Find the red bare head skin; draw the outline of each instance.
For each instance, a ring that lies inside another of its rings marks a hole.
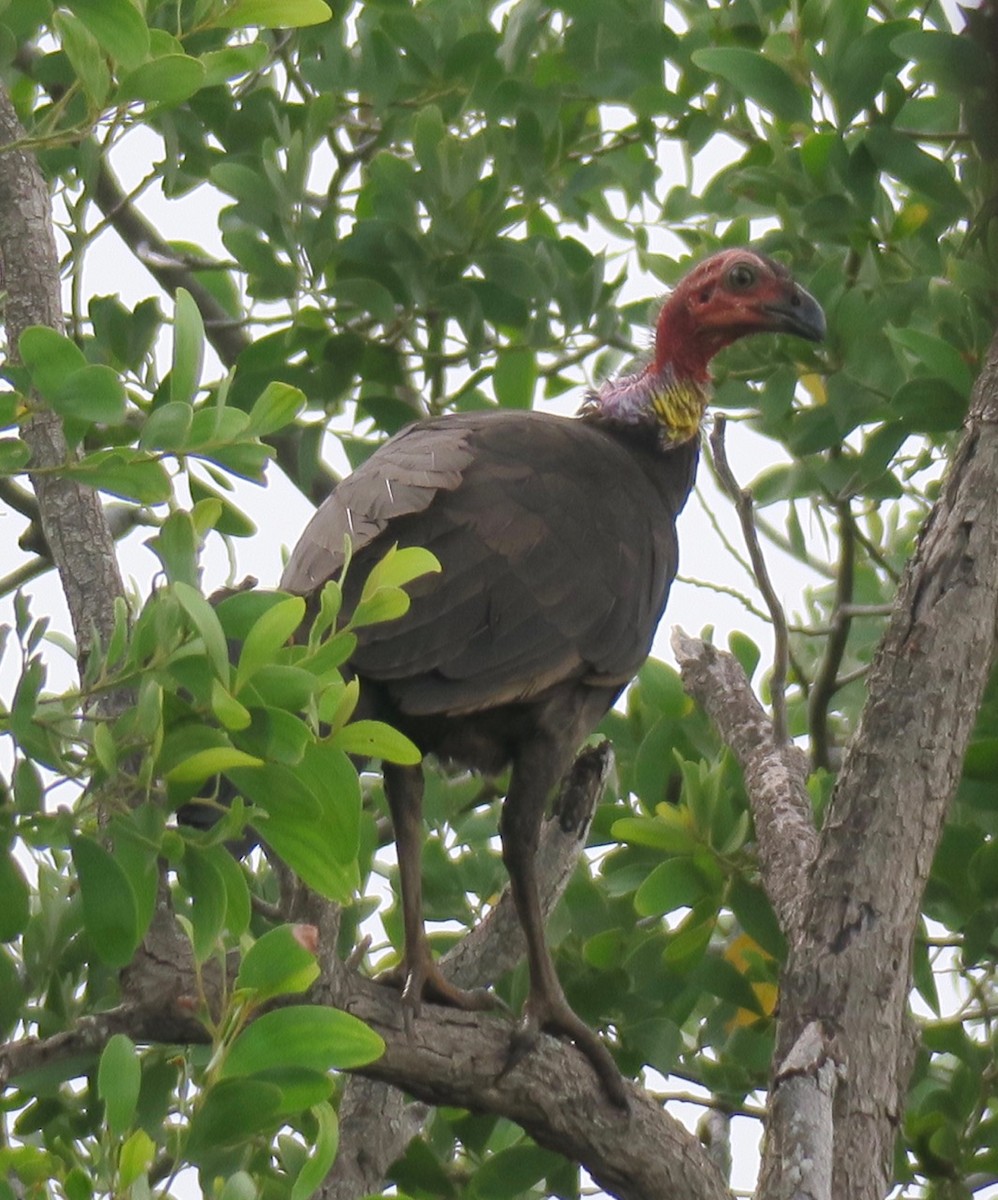
[[[671,366],[676,375],[702,383],[708,379],[708,363],[717,352],[743,336],[763,332],[785,332],[816,341],[825,335],[824,315],[817,301],[794,281],[787,268],[765,256],[744,248],[720,251],[698,264],[681,280],[661,310],[656,329],[654,360],[650,369],[659,372]]]

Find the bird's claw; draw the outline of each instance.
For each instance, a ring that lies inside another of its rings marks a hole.
[[[466,1011],[487,1011],[508,1008],[500,998],[486,989],[461,989],[445,978],[432,959],[418,961],[408,966],[404,963],[378,976],[377,982],[401,989],[404,1021],[407,1035],[412,1036],[413,1022],[420,1016],[422,1001],[426,1001]]]
[[[542,1031],[569,1039],[588,1059],[611,1103],[616,1107],[626,1111],[630,1106],[623,1078],[614,1058],[602,1041],[577,1015],[563,999],[559,1002],[546,998],[533,1004],[529,999],[511,1037],[505,1062],[497,1077],[502,1080],[535,1047]]]

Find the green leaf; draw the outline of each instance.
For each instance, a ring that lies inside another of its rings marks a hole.
[[[71,850],[80,885],[84,924],[95,952],[109,966],[119,968],[129,964],[142,935],[139,925],[136,896],[128,876],[113,855],[91,838],[79,835],[71,842]]]
[[[183,1154],[191,1161],[196,1163],[217,1153],[219,1148],[249,1140],[254,1134],[272,1127],[282,1109],[282,1091],[276,1084],[254,1079],[231,1079],[212,1086],[203,1094],[200,1105],[195,1109]]]
[[[262,666],[274,663],[277,653],[285,646],[304,618],[306,606],[303,597],[293,596],[281,600],[267,609],[256,621],[245,638],[236,672],[234,691],[237,695],[245,685]]]
[[[220,723],[225,729],[236,732],[246,730],[252,723],[252,715],[248,709],[232,696],[232,694],[215,678],[212,682],[211,703],[212,711]]]
[[[783,68],[757,51],[735,47],[713,47],[693,51],[692,61],[705,72],[721,76],[746,97],[779,118],[789,121],[807,121],[809,117],[809,99]]]
[[[110,367],[103,365],[88,365],[65,378],[62,382],[49,396],[51,407],[63,417],[86,421],[91,423],[118,424],[124,419],[126,402],[125,391],[118,375]]]
[[[31,452],[27,444],[18,438],[5,438],[0,440],[0,475],[7,475],[20,473],[30,460]]]
[[[175,305],[173,354],[170,381],[170,400],[174,403],[192,403],[197,392],[202,370],[204,347],[204,328],[200,312],[190,293],[185,288],[177,288]]]
[[[138,444],[142,449],[181,450],[187,446],[193,418],[193,409],[189,403],[177,401],[162,404],[153,409],[143,425]]]
[[[663,915],[685,907],[691,907],[710,894],[711,888],[706,878],[691,858],[681,857],[668,860],[656,867],[638,889],[634,901],[636,911],[643,916]]]
[[[227,642],[218,617],[211,605],[194,587],[179,581],[174,586],[174,592],[204,643],[205,648],[216,676],[224,684],[228,682],[230,674],[230,667]]]
[[[21,1009],[25,999],[24,989],[25,983],[20,972],[6,951],[0,946],[0,1037],[8,1037],[21,1015]]]
[[[221,1078],[228,1079],[270,1070],[299,1067],[322,1071],[354,1068],[372,1062],[385,1051],[381,1037],[357,1018],[333,1008],[306,1005],[287,1007],[263,1014],[251,1023],[236,1039],[222,1064]]]
[[[499,352],[493,375],[493,385],[498,403],[505,408],[527,409],[531,407],[537,380],[537,369],[536,356],[532,350],[526,347],[512,347]]]
[[[110,90],[111,80],[102,52],[97,41],[78,18],[67,12],[57,10],[53,15],[53,24],[61,46],[67,56],[74,71],[95,108],[103,106]]]
[[[222,871],[217,862],[218,856],[227,856],[224,847],[213,847],[203,850],[187,845],[179,872],[182,883],[192,898],[191,921],[193,932],[192,942],[196,961],[202,964],[217,948],[225,926],[227,902],[227,890]]]
[[[668,804],[658,805],[657,817],[621,818],[612,824],[611,833],[614,838],[629,844],[645,846],[671,854],[682,855],[691,854],[700,844],[690,830],[684,810]]]
[[[787,950],[786,941],[765,891],[757,884],[747,882],[740,874],[732,879],[727,896],[727,902],[742,928],[763,950],[778,961],[783,961]]]
[[[156,1144],[144,1129],[136,1129],[122,1145],[118,1159],[118,1183],[122,1193],[136,1194],[138,1190],[129,1192],[133,1185],[143,1176],[147,1174],[156,1157]],[[149,1194],[148,1187],[145,1194]]]
[[[312,1107],[311,1111],[316,1124],[316,1131],[313,1150],[296,1177],[291,1192],[291,1200],[308,1200],[324,1183],[337,1154],[339,1130],[336,1112],[329,1103],[324,1102]]]
[[[263,760],[231,746],[218,746],[202,750],[179,762],[164,775],[168,782],[180,784],[199,784],[216,775],[238,768],[263,766]]]
[[[928,432],[944,431],[959,428],[967,408],[967,398],[954,390],[947,380],[935,378],[918,378],[909,380],[900,387],[891,399],[891,406],[894,414],[909,431]]]
[[[87,365],[84,354],[73,341],[46,326],[30,326],[21,333],[18,345],[21,357],[30,374],[34,386],[46,399],[61,386],[67,378]]]
[[[364,584],[361,596],[362,601],[369,600],[382,588],[401,588],[418,578],[430,573],[438,573],[442,570],[439,561],[430,551],[417,547],[401,547],[393,546],[371,570]]]
[[[346,753],[404,765],[415,765],[422,761],[422,754],[418,747],[407,737],[388,725],[375,720],[359,720],[346,725],[333,736],[332,744]]]
[[[119,86],[118,101],[138,100],[175,106],[190,98],[203,86],[206,72],[200,60],[183,54],[167,54],[144,63],[124,77]]]
[[[64,465],[61,469],[62,474],[77,479],[90,486],[117,496],[143,504],[155,504],[167,502],[172,497],[172,487],[169,476],[161,463],[147,458],[144,454],[121,450],[101,450],[88,455],[78,462]]]
[[[264,827],[267,843],[308,886],[329,899],[342,903],[350,901],[359,882],[356,858],[359,833],[361,799],[359,781],[346,756],[335,750],[345,764],[342,783],[335,772],[326,768],[322,757],[330,748],[314,747],[294,769],[278,764],[267,764],[256,770],[235,769],[226,773],[237,788],[269,816]],[[314,770],[310,770],[309,758],[321,757]]]
[[[235,983],[235,988],[253,991],[255,1004],[260,1004],[276,996],[305,992],[319,975],[319,967],[313,952],[303,945],[297,927],[289,925],[283,925],[269,931],[257,940],[243,957]]]
[[[300,389],[287,384],[275,381],[268,384],[250,410],[249,423],[245,431],[249,435],[264,438],[291,423],[306,406],[306,397]]]
[[[206,71],[204,83],[204,87],[214,87],[259,69],[268,58],[268,48],[260,41],[245,45],[229,46],[222,49],[201,54],[200,59]]]
[[[532,1144],[522,1144],[508,1147],[490,1156],[475,1172],[474,1193],[483,1200],[506,1200],[511,1197],[529,1194],[532,1188],[554,1169],[560,1160],[553,1152]]]
[[[67,0],[66,6],[75,13],[93,36],[103,47],[112,59],[128,69],[136,67],[148,56],[150,43],[148,27],[140,12],[130,0]]]
[[[237,0],[215,17],[214,24],[228,28],[240,28],[252,26],[260,26],[266,28],[297,28],[323,23],[331,19],[333,10],[322,0]]]
[[[146,544],[158,557],[171,583],[181,583],[195,590],[199,577],[197,554],[199,540],[190,514],[181,510],[176,510],[169,515],[155,536],[147,540]]]
[[[136,1111],[141,1083],[141,1065],[134,1043],[125,1034],[119,1033],[112,1036],[102,1052],[98,1068],[97,1083],[98,1094],[105,1104],[105,1118],[112,1135],[121,1138],[131,1127]]]
[[[750,638],[739,631],[733,631],[729,636],[729,649],[741,666],[748,680],[752,678],[761,658],[761,651],[757,644]]]
[[[713,995],[737,1007],[762,1016],[766,1015],[758,997],[751,984],[739,970],[729,960],[718,957],[707,957],[697,973],[698,981]]]
[[[955,179],[949,167],[920,148],[914,139],[882,124],[875,124],[866,132],[865,144],[875,163],[883,170],[911,188],[922,193],[955,215],[966,212],[969,205],[967,196]]]
[[[27,926],[30,914],[29,903],[29,887],[21,869],[13,855],[10,851],[0,853],[0,942],[12,941],[22,933]]]

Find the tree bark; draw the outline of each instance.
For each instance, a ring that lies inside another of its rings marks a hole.
[[[868,699],[847,752],[819,840],[809,828],[801,775],[782,759],[735,659],[678,632],[674,642],[688,690],[702,702],[742,764],[755,820],[764,883],[789,941],[789,951],[781,982],[780,1016],[759,1200],[805,1196],[820,1200],[877,1200],[889,1192],[893,1151],[916,1045],[907,1013],[913,944],[923,892],[993,661],[998,614],[998,474],[998,334],[975,387],[962,438],[899,589],[892,617],[869,676]],[[828,1114],[834,1116],[832,1172],[827,1172]]]
[[[30,476],[39,504],[42,527],[67,599],[81,664],[96,636],[106,640],[114,625],[114,600],[124,594],[112,538],[97,491],[57,473],[73,457],[65,441],[61,418],[36,402],[20,433],[31,450]],[[9,362],[18,362],[18,340],[30,325],[45,325],[61,331],[63,324],[59,269],[53,233],[48,189],[33,156],[17,148],[17,142],[25,136],[5,88],[0,87],[0,273],[6,293],[5,320]]]

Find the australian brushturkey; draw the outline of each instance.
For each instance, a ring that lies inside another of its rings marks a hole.
[[[646,368],[589,394],[576,420],[535,412],[480,412],[421,420],[390,439],[338,486],[310,521],[287,564],[280,588],[306,597],[339,573],[345,535],[352,537],[353,559],[346,585],[348,607],[368,571],[392,545],[427,547],[438,557],[443,571],[414,585],[411,609],[397,620],[364,629],[350,667],[360,679],[363,709],[404,731],[422,750],[491,774],[513,767],[500,825],[504,859],[528,946],[530,989],[517,1039],[521,1049],[542,1029],[567,1036],[589,1057],[612,1101],[625,1103],[622,1081],[607,1048],[567,1004],[546,945],[535,870],[535,852],[546,800],[568,767],[575,752],[646,658],[677,569],[676,519],[693,485],[698,459],[700,422],[711,395],[707,365],[716,351],[743,336],[768,330],[819,341],[826,326],[821,308],[781,264],[743,248],[714,254],[694,268],[675,289],[658,318],[653,359]],[[424,934],[420,883],[422,768],[385,767],[384,781],[397,841],[405,929],[404,1000],[414,1013],[423,997],[469,1008],[485,1006],[483,994],[461,992],[438,972]]]

